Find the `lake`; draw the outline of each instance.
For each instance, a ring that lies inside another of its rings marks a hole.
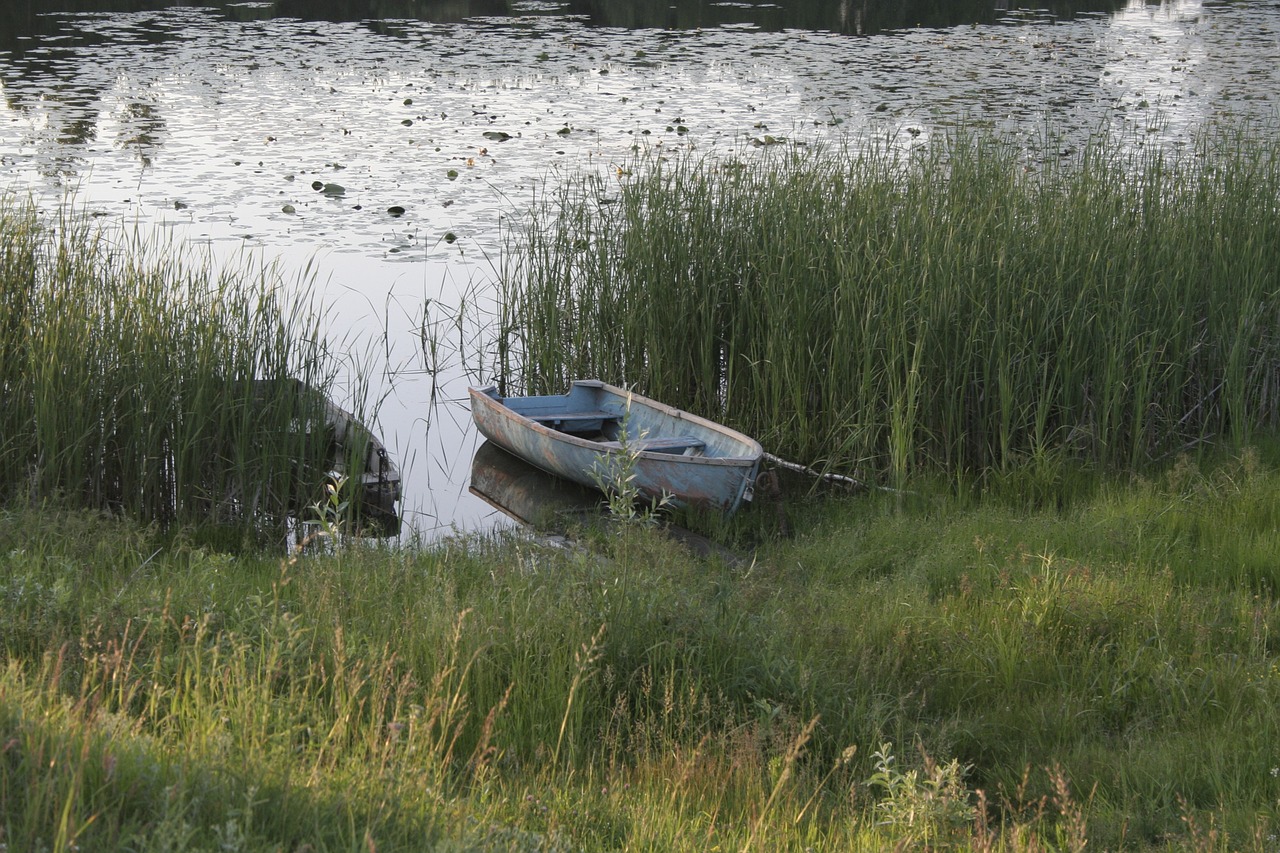
[[[506,235],[547,183],[585,169],[613,176],[638,147],[740,157],[779,145],[849,144],[872,137],[911,147],[960,122],[1000,128],[1035,144],[1049,127],[1067,141],[1109,128],[1137,144],[1179,146],[1212,121],[1275,121],[1280,93],[1280,4],[1267,0],[1020,4],[1011,0],[942,4],[911,0],[769,3],[453,0],[295,0],[200,3],[30,0],[0,12],[0,186],[30,192],[51,208],[66,198],[103,221],[141,224],[221,260],[249,252],[279,264],[286,281],[312,274],[328,312],[331,337],[350,358],[346,394],[378,401],[376,427],[405,472],[405,526],[425,537],[510,523],[467,489],[476,442],[464,391],[491,343],[482,326]],[[423,357],[422,328],[434,324],[451,350],[439,361]]]

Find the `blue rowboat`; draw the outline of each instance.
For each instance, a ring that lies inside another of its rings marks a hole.
[[[671,497],[676,504],[702,506],[732,514],[750,495],[764,451],[757,441],[728,427],[596,380],[578,380],[562,395],[502,397],[494,386],[470,389],[472,416],[480,432],[492,442],[520,458],[548,472],[591,487],[599,487],[593,474],[624,450],[620,434],[625,422],[627,450],[635,454],[635,484],[647,498]]]

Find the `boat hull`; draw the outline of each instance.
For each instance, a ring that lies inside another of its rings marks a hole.
[[[634,456],[635,485],[649,498],[671,497],[676,504],[707,507],[728,513],[735,511],[749,496],[764,451],[756,441],[722,425],[598,381],[579,380],[563,395],[502,398],[493,387],[470,389],[473,418],[481,434],[505,450],[546,471],[593,488],[599,487],[594,472],[624,451],[617,432],[624,424],[630,437],[625,449]]]

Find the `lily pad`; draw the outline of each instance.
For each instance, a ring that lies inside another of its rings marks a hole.
[[[394,205],[387,208],[387,213],[394,217],[398,217],[403,216],[405,212],[405,207],[398,205]]]
[[[288,214],[292,214],[296,213],[296,208],[291,204],[284,204],[281,209],[283,213]]]
[[[487,131],[482,134],[487,139],[497,142],[509,140],[512,136],[506,132],[498,131]]]
[[[327,197],[332,198],[337,198],[345,195],[346,190],[342,185],[335,183],[329,183],[327,182],[322,184],[318,191]],[[313,182],[313,187],[316,185]]]

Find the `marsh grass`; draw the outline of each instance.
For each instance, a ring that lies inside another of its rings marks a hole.
[[[1280,472],[1266,452],[1239,454],[1207,466],[1187,459],[1153,479],[1109,482],[1069,510],[922,496],[904,503],[882,493],[812,504],[797,539],[762,548],[748,564],[702,563],[645,526],[590,540],[595,550],[554,548],[515,538],[456,540],[428,549],[351,546],[279,557],[232,556],[113,517],[28,509],[0,512],[0,831],[9,849],[81,850],[884,850],[1273,849],[1280,789],[1280,650],[1276,578],[1236,566],[1234,540],[1266,540]]]
[[[166,525],[212,520],[243,526],[278,525],[284,515],[316,499],[329,448],[320,431],[322,395],[333,380],[333,362],[319,335],[322,312],[302,299],[287,305],[273,270],[244,264],[220,269],[169,246],[114,230],[101,230],[69,208],[53,218],[36,212],[31,204],[6,195],[0,203],[0,383],[6,403],[0,413],[0,492],[7,500],[64,501],[77,506],[119,510]],[[295,379],[320,391],[307,392]]]
[[[1265,127],[1208,130],[1191,149],[1169,152],[1104,134],[1077,148],[1049,136],[1030,147],[990,131],[961,129],[910,152],[875,144],[847,150],[773,150],[739,161],[646,151],[616,179],[587,174],[540,197],[523,226],[511,232],[505,269],[500,372],[527,391],[551,394],[584,375],[631,383],[645,393],[744,429],[771,451],[812,465],[860,471],[897,486],[916,473],[949,472],[964,480],[1034,466],[1050,481],[1079,465],[1137,468],[1211,441],[1234,441],[1275,425],[1280,376],[1276,294],[1280,288],[1280,146]]]

